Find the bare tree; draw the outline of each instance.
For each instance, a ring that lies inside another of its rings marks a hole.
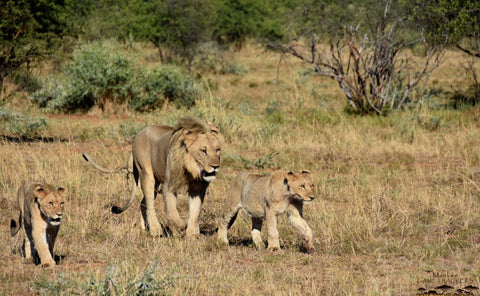
[[[377,22],[370,24],[369,30],[364,33],[357,27],[350,26],[345,29],[342,37],[335,41],[331,37],[325,41],[314,34],[310,34],[310,41],[305,42],[305,38],[294,41],[287,44],[270,44],[270,48],[278,50],[285,54],[289,54],[312,66],[318,74],[329,77],[335,80],[346,96],[350,105],[354,111],[363,114],[384,114],[390,111],[399,109],[404,105],[412,91],[421,81],[427,78],[440,63],[443,50],[441,45],[430,46],[423,38],[411,41],[407,41],[400,32],[401,19],[391,22],[387,13],[389,8],[387,4],[384,16]],[[413,58],[408,48],[419,43],[425,47],[425,55],[421,60],[421,64],[417,62],[418,58]]]

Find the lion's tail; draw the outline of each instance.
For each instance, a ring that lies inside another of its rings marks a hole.
[[[131,152],[129,156],[126,164],[123,165],[113,169],[108,169],[101,166],[94,162],[89,155],[85,152],[83,152],[82,155],[85,160],[93,165],[95,168],[104,173],[108,173],[110,174],[117,173],[123,170],[127,170],[128,175],[129,174],[133,172],[133,156]]]
[[[119,214],[129,208],[129,207],[132,203],[135,197],[136,190],[138,181],[138,177],[135,177],[135,175],[132,181],[132,185],[131,190],[130,197],[126,204],[121,208],[117,206],[113,206],[111,210],[113,214]]]
[[[12,237],[16,235],[21,227],[22,227],[22,216],[20,212],[19,221],[17,225],[17,222],[13,219],[11,219],[10,224],[10,229],[11,235]]]

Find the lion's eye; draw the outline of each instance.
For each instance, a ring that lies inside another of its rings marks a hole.
[[[49,205],[54,206],[54,203],[53,202],[49,202]]]
[[[207,148],[205,147],[201,149],[201,152],[205,154],[207,154]]]
[[[304,184],[303,183],[300,187],[305,190],[306,188]]]

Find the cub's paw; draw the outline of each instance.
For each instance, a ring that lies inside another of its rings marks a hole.
[[[313,246],[313,245],[311,246],[306,246],[306,252],[310,254],[316,252],[316,250]]]
[[[41,267],[45,269],[50,269],[54,268],[56,264],[54,263],[56,262],[52,259],[41,263]]]

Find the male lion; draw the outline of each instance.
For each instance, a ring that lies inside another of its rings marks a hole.
[[[129,201],[121,208],[114,206],[111,211],[117,215],[127,209],[133,201],[139,180],[144,196],[141,203],[141,210],[144,226],[148,229],[151,235],[155,236],[160,234],[162,228],[159,223],[155,212],[154,201],[157,191],[163,194],[168,226],[175,232],[184,231],[185,223],[181,218],[177,210],[176,203],[178,193],[187,192],[189,196],[189,216],[186,228],[187,237],[197,237],[200,233],[198,219],[202,205],[209,183],[215,180],[220,164],[222,136],[217,126],[208,121],[189,118],[180,119],[176,127],[160,125],[151,125],[142,130],[135,138],[132,145],[132,152],[126,164],[116,169],[111,170],[103,168],[93,162],[87,154],[83,153],[84,158],[91,163],[98,169],[106,173],[113,173],[125,169],[133,172],[133,179],[130,197]]]
[[[254,173],[243,173],[236,177],[233,182],[229,191],[225,204],[224,210],[225,214],[219,225],[218,232],[218,239],[228,245],[227,231],[233,224],[239,211],[242,207],[252,219],[252,237],[255,244],[258,249],[264,249],[265,247],[261,237],[261,229],[264,219],[266,220],[268,236],[268,250],[274,251],[280,249],[279,240],[279,234],[277,228],[277,217],[286,211],[291,223],[296,229],[302,233],[306,241],[306,246],[308,251],[313,251],[314,249],[312,242],[312,231],[306,222],[303,218],[303,204],[313,201],[314,197],[314,188],[311,173],[305,170],[300,173],[296,172],[289,172],[277,171],[270,175],[262,175]]]
[[[53,267],[55,264],[53,252],[56,237],[59,230],[64,207],[64,198],[66,194],[66,190],[60,186],[56,191],[53,186],[39,181],[23,181],[18,191],[17,198],[20,211],[18,224],[13,218],[11,221],[10,228],[12,237],[16,235],[22,226],[25,232],[24,245],[26,258],[32,258],[36,264],[39,260],[43,267]]]

